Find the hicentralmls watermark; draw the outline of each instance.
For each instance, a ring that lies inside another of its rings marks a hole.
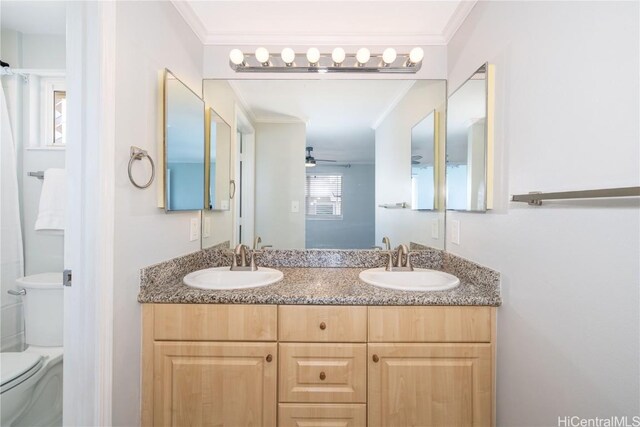
[[[557,427],[640,427],[640,416],[613,416],[604,418],[598,417],[590,418],[586,418],[578,416],[559,416]]]

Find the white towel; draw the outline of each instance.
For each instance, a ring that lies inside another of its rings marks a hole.
[[[66,188],[66,173],[65,169],[58,169],[52,168],[46,170],[44,174],[44,180],[41,193],[38,216],[35,225],[35,230],[64,230],[65,222]]]

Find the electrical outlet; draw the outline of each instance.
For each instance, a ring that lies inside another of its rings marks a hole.
[[[291,201],[291,212],[294,213],[298,213],[299,211],[299,201],[295,200],[293,201]]]
[[[200,235],[199,218],[197,217],[193,218],[191,218],[190,225],[190,241],[195,241],[199,239]]]
[[[451,242],[454,244],[459,245],[460,243],[460,221],[458,220],[451,220],[451,228],[450,226],[451,234]]]
[[[437,220],[433,220],[431,227],[431,235],[432,239],[436,239],[436,241],[439,237],[439,221]]]
[[[207,217],[204,218],[203,233],[203,237],[207,238],[210,237],[211,233],[211,218]]]

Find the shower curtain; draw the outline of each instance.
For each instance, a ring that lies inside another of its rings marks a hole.
[[[17,171],[17,158],[16,147],[3,86],[0,83],[0,282],[2,307],[16,302],[14,297],[7,298],[7,290],[15,288],[15,280],[24,275],[24,262],[22,232],[19,203],[19,193]]]

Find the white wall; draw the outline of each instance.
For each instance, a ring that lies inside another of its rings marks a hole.
[[[272,245],[277,249],[305,249],[305,210],[304,206],[305,194],[305,165],[299,160],[305,157],[306,133],[306,125],[302,123],[285,124],[257,123],[256,128],[255,156],[256,160],[256,193],[255,224],[256,236],[260,236],[264,245]],[[297,213],[291,212],[291,201],[298,201],[299,209]]]
[[[413,242],[437,248],[444,248],[444,215],[442,211],[415,211],[408,209],[386,209],[378,207],[378,205],[404,202],[411,203],[412,198],[411,189],[411,129],[435,109],[440,113],[440,132],[444,132],[444,116],[446,92],[446,81],[418,81],[379,125],[375,131],[376,162],[375,167],[375,186],[376,190],[375,203],[376,227],[375,238],[376,244],[381,244],[384,235],[390,238],[392,245]],[[439,232],[438,239],[432,238],[431,227],[434,222],[438,222]]]
[[[166,67],[197,93],[201,93],[202,45],[170,2],[118,2],[116,9],[116,66],[115,151],[116,158],[115,207],[114,290],[113,361],[113,425],[138,425],[140,421],[140,398],[141,328],[140,306],[137,302],[139,287],[139,268],[198,250],[200,246],[199,240],[189,242],[190,218],[200,216],[199,212],[179,212],[167,214],[156,206],[157,178],[149,189],[139,190],[130,183],[127,174],[130,146],[135,145],[147,150],[154,160],[158,159],[157,145],[158,133],[158,71]]]
[[[460,246],[447,242],[447,250],[501,271],[504,304],[498,311],[497,425],[558,425],[558,416],[575,415],[586,417],[640,414],[639,324],[640,226],[638,199],[599,201],[595,200],[558,202],[539,207],[508,203],[509,194],[533,191],[576,190],[640,185],[639,84],[639,14],[638,2],[478,2],[448,47],[450,91],[455,89],[485,61],[496,64],[495,211],[485,214],[448,213],[448,219],[460,220]]]

